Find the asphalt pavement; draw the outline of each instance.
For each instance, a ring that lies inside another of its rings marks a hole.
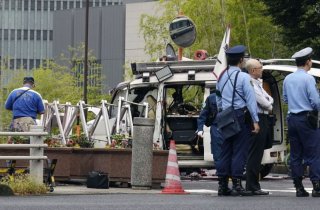
[[[73,184],[57,183],[57,186],[54,187],[54,191],[47,194],[48,195],[88,195],[111,194],[157,194],[161,193],[162,189],[158,187],[150,189],[151,190],[141,189],[142,190],[133,189],[129,186],[130,187],[111,187],[107,189],[101,189],[89,188],[83,183]],[[193,189],[192,185],[186,184],[189,181],[204,181],[202,182],[209,181],[217,181],[218,177],[214,175],[216,171],[212,170],[214,171],[209,171],[205,174],[192,173],[181,177],[181,182],[183,187],[186,186],[186,191],[191,194],[195,193],[195,194],[200,192],[196,189]],[[266,180],[270,179],[275,180],[280,179],[289,179],[288,174],[277,174],[273,173],[265,178]],[[215,190],[202,190],[201,193],[208,194],[216,193]],[[162,183],[162,187],[165,185]]]

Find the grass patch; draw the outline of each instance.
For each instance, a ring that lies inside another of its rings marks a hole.
[[[39,184],[32,179],[29,174],[23,174],[19,175],[16,175],[13,180],[8,177],[9,176],[4,177],[0,180],[0,184],[8,185],[13,191],[15,194],[20,195],[35,195],[46,194],[47,192],[47,188],[45,184]]]

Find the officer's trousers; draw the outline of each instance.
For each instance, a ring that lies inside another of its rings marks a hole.
[[[311,181],[316,181],[320,180],[320,129],[313,129],[309,127],[307,120],[307,116],[306,112],[299,114],[289,114],[288,119],[288,136],[290,143],[290,165],[292,172],[292,178],[294,179],[303,176],[304,173],[303,160],[305,165],[309,165],[309,176]]]
[[[243,110],[236,110],[239,122],[241,126],[241,132],[236,135],[223,141],[220,161],[218,161],[217,166],[217,175],[221,177],[226,176],[231,176],[234,178],[242,178],[244,170],[244,166],[247,158],[248,149],[250,141],[250,136],[251,130],[250,125],[245,123],[244,112]]]
[[[220,160],[221,152],[221,147],[223,142],[223,138],[221,132],[217,129],[217,125],[215,124],[214,124],[210,127],[211,145],[211,153],[213,154],[213,158],[216,164]]]

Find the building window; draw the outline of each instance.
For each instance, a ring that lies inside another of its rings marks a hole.
[[[43,3],[39,0],[37,2],[37,10],[41,10],[41,3]]]
[[[5,10],[8,10],[9,8],[9,2],[10,4],[9,0],[5,0],[4,2],[2,0],[2,3],[4,3],[4,6]]]
[[[28,30],[23,30],[23,38],[24,40],[28,40]]]
[[[18,1],[18,10],[22,10],[22,0],[20,1]]]
[[[61,10],[61,1],[56,1],[56,10]]]
[[[45,30],[43,32],[43,40],[47,40],[48,39],[47,34],[47,32],[49,31]]]
[[[16,59],[16,69],[20,69],[21,67],[21,59]]]
[[[102,0],[101,4],[102,6],[106,6],[106,0]]]
[[[35,67],[38,68],[40,67],[40,59],[36,59],[36,62]]]
[[[35,9],[35,0],[32,0],[31,2],[31,6],[30,10],[34,11]]]
[[[27,62],[28,60],[27,59],[23,59],[23,68],[26,69],[27,69]]]
[[[28,8],[29,1],[27,0],[26,0],[24,2],[24,10],[27,11],[28,11],[29,6]]]
[[[53,40],[53,30],[50,30],[49,33],[49,40]]]
[[[78,0],[76,3],[76,8],[80,8],[80,2]]]
[[[8,29],[4,29],[4,40],[8,40],[9,36]]]
[[[41,30],[36,30],[36,40],[41,40]]]
[[[96,0],[95,3],[95,7],[99,7],[99,0]]]
[[[11,29],[10,32],[10,40],[15,40],[15,29]]]
[[[15,2],[17,1],[11,1],[11,10],[15,10]]]
[[[63,8],[64,10],[67,9],[67,4],[68,2],[67,1],[63,1]]]
[[[50,11],[54,11],[54,1],[50,1]]]
[[[2,29],[0,29],[0,41],[2,38]],[[1,44],[1,40],[0,42]],[[1,48],[0,47],[0,49],[1,49]]]
[[[49,2],[48,1],[44,1],[43,4],[43,9],[44,11],[48,11],[48,4]]]
[[[30,70],[34,68],[34,59],[30,59],[29,61],[30,63],[29,64],[29,68]]]
[[[30,39],[30,40],[34,40],[34,30],[30,30],[30,37],[29,35]]]
[[[10,59],[10,67],[8,68],[13,69],[14,69],[14,59]]]
[[[17,40],[21,40],[22,36],[22,31],[23,30],[19,29],[17,31]]]

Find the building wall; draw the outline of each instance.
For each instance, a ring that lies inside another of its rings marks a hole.
[[[140,34],[140,28],[139,24],[141,15],[143,14],[154,15],[158,3],[156,0],[151,2],[147,2],[127,4],[126,7],[126,34],[125,38],[126,48],[125,52],[126,62],[128,63],[136,61],[150,61],[150,56],[146,54],[144,50],[145,44],[142,34]]]
[[[88,47],[93,53],[97,59],[98,62],[102,64],[102,78],[104,87],[104,91],[110,90],[112,88],[119,82],[123,81],[123,75],[124,71],[123,68],[125,56],[125,5],[118,5],[116,6],[112,6],[97,8],[90,8],[89,13],[89,28]],[[54,40],[53,51],[53,57],[56,58],[62,53],[69,55],[68,46],[76,47],[85,41],[85,9],[77,9],[70,11],[60,11],[55,13],[53,19],[53,36]]]
[[[8,68],[15,69],[21,68],[29,70],[39,66],[46,60],[51,59],[55,59],[58,54],[65,52],[68,45],[76,46],[76,44],[84,40],[84,14],[85,0],[0,0],[0,55],[2,59],[9,58]],[[104,13],[90,13],[90,19],[89,48],[93,48],[95,54],[104,66],[103,75],[110,80],[105,83],[105,88],[109,89],[119,82],[123,81],[123,68],[124,62],[122,53],[125,49],[125,58],[128,62],[149,60],[150,57],[144,53],[144,41],[139,32],[139,25],[140,15],[144,13],[149,14],[154,14],[154,8],[158,1],[150,0],[90,0],[90,5],[91,9],[98,7],[106,8],[106,6],[117,5],[126,5],[127,9],[122,18],[113,11],[108,11],[111,15]],[[54,29],[54,22],[62,24],[57,32]],[[77,18],[64,18],[68,13],[77,16]],[[123,40],[123,43],[114,42],[115,39],[119,40]],[[62,16],[54,15],[56,13],[63,14]],[[94,21],[99,19],[99,24]],[[112,48],[112,53],[107,50]],[[61,49],[60,53],[57,49]],[[75,27],[68,27],[71,25]]]
[[[53,42],[53,13],[56,11],[73,9],[74,8],[82,8],[86,6],[84,0],[5,0],[1,0],[0,7],[0,57],[10,59],[8,68],[15,69],[22,67],[26,69],[31,69],[40,65],[44,60],[53,58],[52,50]],[[122,0],[90,0],[90,7],[102,7],[110,5],[117,5],[122,4]]]

